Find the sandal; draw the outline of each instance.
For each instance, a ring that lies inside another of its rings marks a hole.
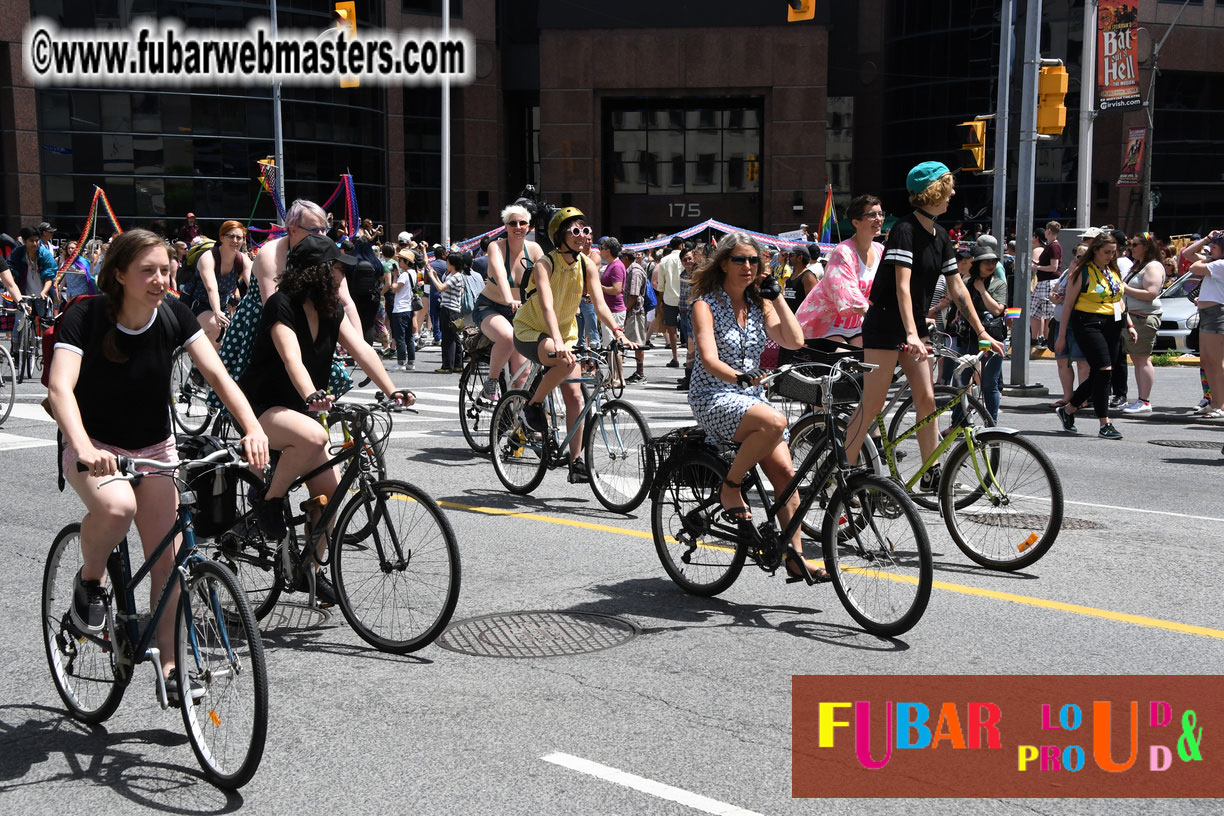
[[[802,581],[812,584],[831,582],[831,578],[824,568],[820,567],[813,568],[808,566],[809,561],[791,547],[787,547],[783,562],[787,573],[786,584]]]
[[[721,514],[722,519],[734,524],[750,523],[752,520],[752,514],[751,509],[747,504],[735,507],[728,508],[722,507],[720,502]],[[742,482],[736,483],[724,478],[722,484],[738,489],[742,488]]]

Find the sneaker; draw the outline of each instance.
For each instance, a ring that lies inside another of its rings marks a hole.
[[[679,368],[680,366],[678,359],[674,359],[665,364],[668,368]]]
[[[1043,336],[1038,336],[1036,339],[1036,348],[1043,350],[1047,349],[1046,338]]]
[[[1108,404],[1110,408],[1118,408],[1122,406],[1126,403],[1126,399],[1124,395],[1120,396],[1116,395],[1111,397]]]
[[[647,380],[642,372],[635,372],[625,379],[627,384],[645,383]]]
[[[1074,416],[1066,410],[1064,406],[1060,406],[1055,410],[1061,422],[1065,431],[1072,433],[1077,433]]]
[[[395,349],[389,348],[384,348],[381,353],[381,357],[385,359],[389,359],[395,357],[396,353]]]
[[[70,610],[71,620],[78,629],[89,634],[97,634],[103,631],[105,625],[107,600],[105,591],[102,587],[100,581],[83,581],[79,571],[74,584],[73,598]]]
[[[641,349],[646,350],[651,350],[657,348],[654,344],[648,341],[646,343],[640,346]]]
[[[415,370],[415,361],[409,361],[404,364],[404,371],[410,371]]]
[[[1201,414],[1209,410],[1210,410],[1210,400],[1205,397],[1200,400],[1193,412],[1195,414]]]
[[[1150,402],[1145,400],[1137,399],[1137,400],[1123,407],[1120,411],[1124,414],[1132,415],[1141,414],[1148,414],[1152,413],[1152,408]]]
[[[437,369],[432,373],[439,374],[447,374],[452,373],[450,369],[445,367],[441,367]]]
[[[941,467],[935,464],[920,477],[919,492],[928,493],[934,493],[938,488],[941,478]]]
[[[335,591],[329,579],[320,571],[315,571],[315,599],[318,606],[323,607],[334,606],[337,602]],[[303,572],[296,587],[297,591],[308,592],[309,588],[308,578]]]
[[[496,379],[487,379],[482,386],[481,392],[477,398],[477,401],[484,404],[493,404],[497,402],[500,396],[498,382]]]
[[[178,707],[182,705],[181,694],[181,689],[177,667],[172,669],[165,679],[165,686],[168,705]],[[192,676],[189,680],[191,700],[193,704],[205,697],[205,687]]]
[[[1119,440],[1123,438],[1122,434],[1116,430],[1112,423],[1107,423],[1101,426],[1097,435],[1102,439]]]
[[[258,500],[255,507],[258,524],[260,529],[269,540],[279,542],[287,535],[287,529],[284,516],[284,498],[277,498],[269,499],[265,497]]]
[[[578,457],[570,463],[568,481],[572,484],[589,483],[590,479],[588,470],[582,458]]]
[[[522,416],[523,424],[530,430],[536,433],[543,434],[547,433],[548,429],[548,422],[542,404],[527,402],[522,411]]]

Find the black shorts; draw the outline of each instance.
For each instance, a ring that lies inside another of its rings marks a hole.
[[[862,325],[862,334],[863,348],[894,351],[906,342],[906,335],[903,323],[895,313],[876,316],[873,320],[870,310]],[[916,321],[916,329],[921,340],[925,341],[929,340],[926,320]]]
[[[680,316],[680,311],[679,306],[674,306],[663,304],[663,326],[671,328],[675,328],[679,326]]]
[[[473,322],[478,327],[490,316],[495,314],[503,316],[508,321],[513,323],[514,313],[510,306],[495,302],[481,294],[477,299],[473,311]]]
[[[541,364],[538,356],[539,352],[539,343],[548,336],[543,333],[539,333],[535,340],[530,342],[521,340],[515,333],[514,338],[514,348],[529,361],[533,363]]]

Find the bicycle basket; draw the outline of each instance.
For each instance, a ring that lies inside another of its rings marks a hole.
[[[797,371],[788,372],[775,380],[771,389],[776,396],[810,405],[819,404],[821,397],[820,378],[826,371],[815,366]],[[790,363],[819,363],[829,367],[841,359],[863,360],[862,349],[823,338],[806,340],[805,347],[794,352]],[[855,374],[851,379],[841,378],[834,384],[832,397],[834,403],[855,403],[861,399],[861,375]]]
[[[183,468],[182,478],[186,485],[186,489],[195,492],[197,500],[192,518],[196,537],[207,538],[217,536],[231,528],[237,517],[237,480],[230,467],[209,464]],[[183,460],[199,459],[222,449],[226,444],[214,435],[176,436],[176,447],[179,458]]]
[[[682,455],[684,451],[694,446],[706,445],[706,432],[701,426],[696,425],[674,429],[661,436],[652,438],[647,445],[643,447],[643,454],[649,448],[657,465],[661,465],[673,456],[678,454]]]

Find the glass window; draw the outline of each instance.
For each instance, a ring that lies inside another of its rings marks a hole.
[[[132,172],[134,168],[134,161],[132,139],[131,135],[113,135],[107,134],[100,137],[101,150],[100,165],[107,172]],[[99,141],[97,136],[79,137],[89,141]],[[78,172],[91,172],[84,169],[78,169]]]
[[[191,100],[191,123],[194,133],[198,135],[216,135],[218,131],[218,124],[220,120],[220,110],[215,97],[192,95]]]
[[[101,129],[107,131],[128,133],[132,131],[132,118],[130,94],[122,92],[115,93],[107,92],[100,95],[101,117]]]
[[[67,130],[71,128],[71,106],[69,93],[57,91],[42,91],[38,93],[39,101],[40,126],[45,130]]]
[[[132,129],[137,132],[161,132],[161,122],[159,96],[151,93],[132,94],[131,98],[132,104]]]
[[[159,175],[164,174],[164,163],[163,142],[160,137],[133,137],[132,140],[134,172],[138,174]]]
[[[101,118],[99,94],[83,91],[70,94],[72,110],[71,115],[71,128],[80,131],[98,131],[101,127]],[[48,129],[55,129],[48,126],[44,126]]]
[[[621,131],[614,132],[612,150],[620,156],[625,161],[636,161],[647,148],[647,135],[645,131]]]
[[[194,166],[192,142],[189,138],[166,138],[164,142],[164,171],[166,175],[173,176],[194,175]]]

